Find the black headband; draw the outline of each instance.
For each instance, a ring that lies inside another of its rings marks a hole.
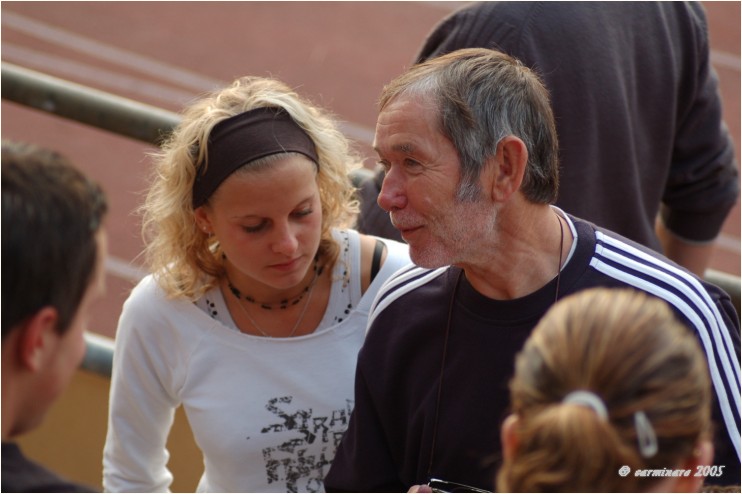
[[[193,207],[197,208],[205,203],[225,179],[242,166],[252,161],[274,154],[292,152],[300,153],[310,158],[317,165],[318,159],[314,143],[307,133],[294,121],[286,111],[280,108],[261,107],[233,116],[216,124],[209,135],[207,166],[200,170],[193,185]]]

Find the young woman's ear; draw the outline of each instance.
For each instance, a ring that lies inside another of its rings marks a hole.
[[[695,476],[697,471],[703,471],[697,467],[712,467],[714,454],[713,445],[711,441],[707,440],[701,440],[695,448],[692,455],[686,459],[682,466],[682,470],[690,470],[691,474],[687,477],[676,477],[677,481],[673,489],[674,492],[700,492],[705,477],[701,476]]]
[[[517,429],[519,422],[519,418],[514,414],[510,414],[503,423],[501,427],[501,442],[504,459],[511,459],[517,451],[518,444]]]
[[[19,357],[18,361],[21,366],[29,371],[36,372],[42,368],[49,355],[56,351],[55,344],[59,336],[57,333],[56,327],[58,320],[58,313],[56,309],[50,306],[46,306],[38,311],[24,323],[24,327],[20,329],[21,333],[19,340]]]
[[[210,217],[207,210],[206,211],[207,206],[200,206],[194,210],[194,215],[196,222],[198,228],[208,235],[213,234],[213,230],[211,222]]]

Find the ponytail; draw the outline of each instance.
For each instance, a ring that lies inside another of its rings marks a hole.
[[[657,478],[619,474],[626,470],[671,468],[691,456],[696,445],[710,435],[710,384],[706,362],[695,338],[676,318],[664,302],[633,290],[592,289],[567,297],[554,306],[537,326],[516,359],[514,376],[510,384],[512,406],[515,417],[512,433],[515,437],[497,477],[498,490],[505,492],[645,491],[652,488]]]
[[[516,426],[517,444],[514,454],[506,459],[497,477],[498,492],[583,492],[633,490],[634,485],[621,478],[617,472],[623,466],[628,465],[633,471],[641,466],[641,460],[634,449],[625,444],[613,426],[589,408],[573,403],[556,403],[518,420]],[[605,474],[608,470],[614,473],[615,482],[610,482],[611,477]]]

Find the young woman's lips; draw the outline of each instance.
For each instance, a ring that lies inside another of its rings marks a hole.
[[[281,271],[289,271],[295,269],[299,264],[301,260],[301,256],[288,262],[270,265],[270,268],[275,269]]]

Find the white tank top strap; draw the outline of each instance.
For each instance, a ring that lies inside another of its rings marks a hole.
[[[358,304],[362,298],[361,287],[361,247],[359,234],[353,230],[334,230],[333,235],[339,246],[340,252],[332,273],[332,284],[327,309],[318,329],[328,327],[343,321]]]

